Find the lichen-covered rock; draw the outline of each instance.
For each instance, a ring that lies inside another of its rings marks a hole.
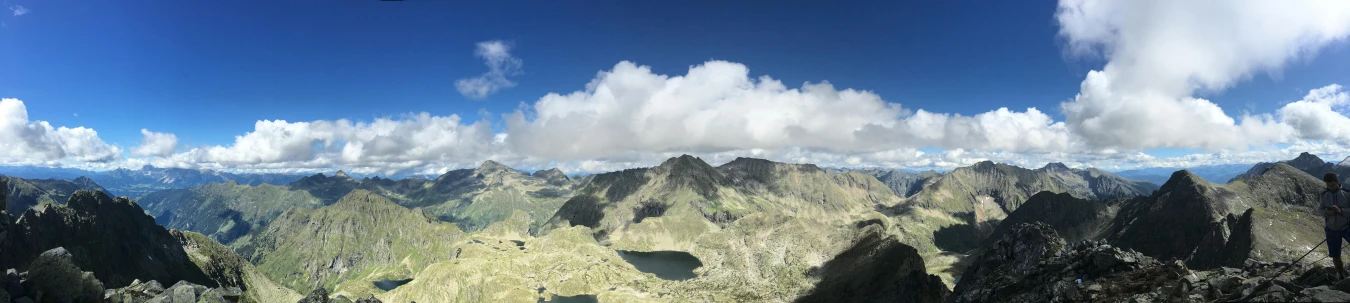
[[[71,254],[63,248],[58,247],[47,251],[39,255],[31,264],[26,287],[33,296],[38,298],[44,302],[101,302],[104,291],[102,283],[95,278],[92,273],[82,271],[73,263]]]

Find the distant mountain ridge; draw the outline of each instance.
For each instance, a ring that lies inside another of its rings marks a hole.
[[[1114,173],[1124,177],[1136,180],[1147,181],[1157,185],[1161,185],[1167,181],[1171,176],[1173,172],[1180,170],[1187,170],[1211,182],[1226,182],[1241,174],[1249,170],[1254,164],[1222,164],[1218,165],[1208,165],[1184,167],[1166,167],[1144,168],[1118,171]]]
[[[206,169],[160,168],[149,165],[134,170],[123,168],[100,172],[70,168],[55,168],[24,166],[0,166],[0,173],[27,179],[54,179],[75,180],[83,177],[92,180],[102,186],[111,194],[119,196],[138,197],[157,190],[188,188],[204,184],[234,181],[241,184],[254,185],[266,184],[283,185],[299,179],[304,175],[271,173],[259,174],[237,174]]]
[[[486,160],[478,168],[451,170],[433,179],[410,178],[395,180],[376,177],[371,178],[355,179],[340,171],[331,177],[320,174],[304,177],[287,185],[290,189],[307,191],[328,205],[356,189],[363,189],[380,194],[401,205],[411,208],[423,208],[441,220],[455,223],[465,230],[474,231],[509,217],[514,210],[523,210],[538,221],[532,226],[538,226],[569,197],[574,190],[585,184],[589,177],[570,178],[556,169],[538,171],[532,174],[521,171],[491,160]]]
[[[1350,158],[1334,164],[1329,162],[1325,162],[1321,158],[1306,152],[1304,152],[1293,159],[1275,162],[1267,162],[1259,163],[1253,166],[1246,172],[1233,178],[1235,180],[1259,175],[1269,168],[1281,163],[1286,164],[1301,171],[1320,179],[1325,173],[1334,172],[1338,174],[1343,182],[1350,172]]]

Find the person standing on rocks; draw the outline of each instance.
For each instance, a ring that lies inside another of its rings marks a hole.
[[[1326,190],[1320,194],[1320,204],[1325,220],[1325,228],[1327,250],[1334,263],[1340,279],[1345,279],[1347,275],[1341,259],[1342,239],[1350,240],[1350,219],[1344,211],[1350,211],[1350,197],[1346,190],[1342,190],[1337,173],[1329,172],[1324,175],[1323,181],[1326,185]]]

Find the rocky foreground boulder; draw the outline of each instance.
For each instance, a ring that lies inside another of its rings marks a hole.
[[[951,302],[1212,302],[1220,301],[1301,302],[1350,302],[1350,279],[1336,285],[1331,270],[1324,267],[1296,264],[1247,261],[1239,268],[1221,267],[1210,270],[1191,270],[1181,261],[1161,262],[1134,251],[1119,249],[1099,240],[1089,240],[1069,245],[1048,225],[1038,222],[1017,224],[989,247],[973,254],[973,262],[960,279],[951,296]]]

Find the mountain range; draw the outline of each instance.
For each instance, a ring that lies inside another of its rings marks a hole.
[[[1025,260],[1054,265],[1054,254],[1078,253],[1073,243],[1100,243],[1111,248],[1112,257],[1171,261],[1201,272],[1248,267],[1255,262],[1283,261],[1315,244],[1320,221],[1311,211],[1322,185],[1315,173],[1339,169],[1310,155],[1257,167],[1225,184],[1215,184],[1188,170],[1173,172],[1161,186],[1095,169],[1074,169],[1055,162],[1034,170],[986,161],[945,173],[869,170],[843,170],[746,158],[715,166],[687,154],[654,166],[572,178],[555,169],[526,173],[489,160],[473,169],[453,170],[431,179],[354,178],[344,173],[306,175],[284,185],[222,181],[150,192],[135,198],[113,198],[93,179],[37,180],[9,177],[6,209],[0,231],[1,266],[34,275],[34,265],[67,260],[74,273],[89,269],[87,281],[127,297],[148,293],[146,280],[168,285],[181,281],[202,287],[194,294],[238,288],[241,297],[264,302],[293,302],[307,292],[313,297],[372,298],[387,301],[534,301],[577,298],[630,302],[865,301],[896,297],[933,303],[951,298],[978,298],[991,289],[1016,292],[1042,285],[1003,284],[1011,271],[977,274],[1001,279],[961,279],[970,272],[985,272],[999,266],[983,261],[1025,247],[1045,247],[1045,258]],[[653,270],[641,258],[690,263],[687,268]]]
[[[0,174],[27,179],[54,179],[77,180],[84,177],[102,186],[104,191],[121,196],[136,197],[158,190],[187,188],[205,184],[233,181],[240,184],[257,185],[263,184],[284,185],[304,176],[293,174],[236,174],[205,169],[162,168],[147,165],[135,170],[121,168],[100,172],[69,168],[52,168],[25,166],[0,166]]]

